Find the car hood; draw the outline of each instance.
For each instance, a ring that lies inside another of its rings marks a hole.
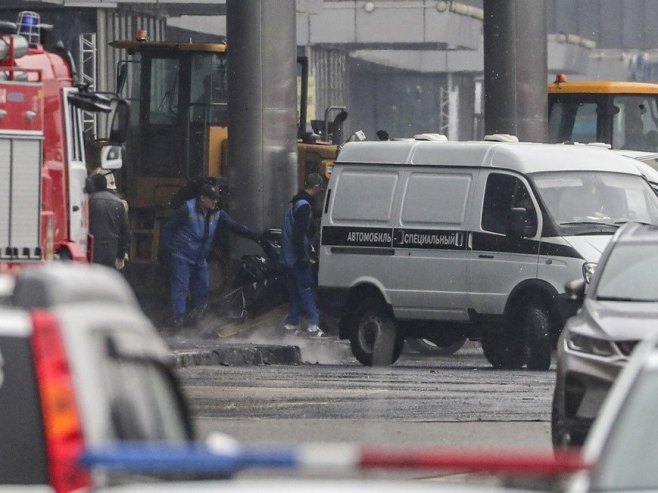
[[[652,331],[658,331],[658,303],[652,302],[623,302],[601,301],[586,299],[580,314],[588,326],[604,338],[612,340],[639,340]]]
[[[600,256],[612,237],[612,234],[603,234],[601,235],[569,236],[564,238],[583,258],[586,262],[598,262]]]

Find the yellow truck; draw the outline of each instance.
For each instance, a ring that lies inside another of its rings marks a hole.
[[[583,143],[600,142],[608,144],[615,149],[658,152],[658,84],[641,82],[611,81],[568,81],[564,75],[559,74],[554,82],[548,85],[549,141],[553,143],[568,142],[578,142]]]

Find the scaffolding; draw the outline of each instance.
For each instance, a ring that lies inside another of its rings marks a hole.
[[[88,84],[90,88],[95,88],[97,76],[97,62],[96,33],[84,33],[79,35],[79,59],[78,63],[80,79],[83,84]],[[86,136],[96,136],[98,122],[94,113],[83,111],[83,129]]]
[[[440,111],[439,120],[440,124],[439,127],[439,133],[444,135],[449,136],[449,131],[450,101],[450,94],[449,89],[442,85],[439,89],[439,97]]]

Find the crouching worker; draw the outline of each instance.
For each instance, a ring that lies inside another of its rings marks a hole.
[[[225,228],[242,237],[257,241],[260,236],[235,220],[225,211],[218,208],[219,193],[212,185],[204,184],[196,197],[185,201],[175,214],[167,227],[168,247],[171,263],[170,291],[175,327],[181,327],[190,321],[189,313],[202,313],[208,301],[209,293],[209,273],[207,259],[218,228]],[[190,298],[190,306],[187,305],[188,293]]]

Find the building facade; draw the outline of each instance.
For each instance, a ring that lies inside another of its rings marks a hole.
[[[345,134],[362,129],[370,139],[378,129],[386,129],[391,136],[407,137],[420,132],[439,132],[460,140],[482,137],[483,50],[482,46],[483,0],[296,0],[297,54],[309,57],[311,78],[311,102],[309,120],[323,119],[327,108],[338,105],[348,108]],[[13,20],[21,9],[39,11],[43,23],[54,25],[50,36],[62,41],[73,54],[80,74],[100,90],[113,91],[115,84],[117,62],[128,55],[108,46],[111,40],[132,37],[138,29],[147,29],[152,40],[201,41],[221,41],[226,33],[226,2],[210,0],[181,1],[159,0],[46,0],[40,1],[2,0],[0,19]],[[544,2],[546,6],[549,80],[558,72],[566,72],[571,78],[650,80],[658,76],[654,61],[658,59],[658,32],[651,23],[658,15],[658,3],[653,0],[626,0],[622,2],[601,0],[532,0]]]

